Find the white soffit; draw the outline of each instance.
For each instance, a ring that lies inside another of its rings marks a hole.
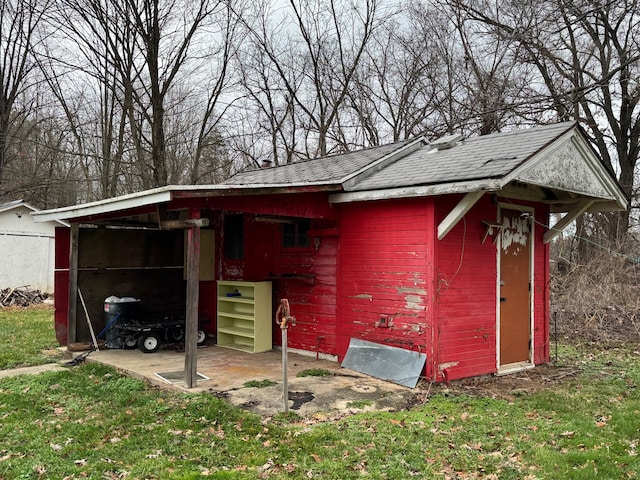
[[[54,220],[67,220],[94,215],[98,215],[123,210],[144,206],[152,205],[169,201],[172,195],[171,187],[162,187],[160,188],[89,203],[30,213],[36,223],[44,222]]]

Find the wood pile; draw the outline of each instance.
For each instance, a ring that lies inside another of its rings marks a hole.
[[[29,287],[24,286],[22,287],[8,288],[0,290],[0,306],[6,307],[11,306],[16,306],[25,307],[37,304],[41,304],[48,296],[48,295],[37,290],[30,289]]]

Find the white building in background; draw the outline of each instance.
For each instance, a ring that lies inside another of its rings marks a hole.
[[[39,210],[21,200],[0,204],[0,289],[25,286],[52,294],[54,290],[55,227],[69,227],[65,222],[57,221],[51,221],[40,223],[34,223],[31,212]]]

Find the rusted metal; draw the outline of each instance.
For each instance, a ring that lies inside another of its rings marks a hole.
[[[288,299],[281,299],[276,314],[275,320],[277,325],[280,326],[282,334],[282,357],[283,379],[283,400],[284,412],[288,413],[289,409],[288,400],[289,400],[288,387],[287,356],[287,331],[289,325],[295,325],[296,321],[295,317],[291,316]]]

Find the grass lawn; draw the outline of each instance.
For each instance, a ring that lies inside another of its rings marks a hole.
[[[58,344],[55,338],[53,311],[52,307],[46,306],[39,306],[30,308],[15,307],[5,308],[0,307],[0,370],[45,364],[59,360],[63,354],[57,350]]]
[[[345,478],[554,479],[615,479],[640,477],[639,445],[640,441],[640,353],[632,348],[600,350],[585,346],[562,346],[559,359],[574,372],[552,387],[533,393],[515,392],[496,397],[433,386],[425,403],[406,412],[361,414],[332,418],[322,414],[303,419],[294,415],[259,418],[209,394],[182,394],[161,390],[91,362],[65,371],[0,380],[0,479],[93,479],[298,478]],[[0,311],[0,332],[8,331],[5,323],[17,323],[16,314],[25,322],[40,323],[52,329],[52,311],[30,310],[15,312]],[[14,349],[17,344],[35,345],[34,340],[23,340],[18,336],[41,331],[34,327],[17,330],[14,338],[0,337],[0,350]],[[3,365],[39,362],[41,354],[32,350],[33,362],[26,358],[5,359]],[[44,342],[42,348],[51,348],[51,342]]]

